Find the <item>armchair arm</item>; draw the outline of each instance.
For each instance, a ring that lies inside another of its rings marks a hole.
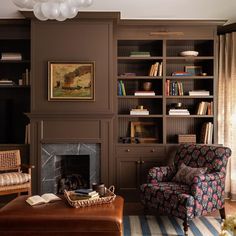
[[[23,169],[27,169],[29,174],[31,175],[31,169],[35,168],[35,166],[34,165],[26,164],[22,164],[19,166]]]
[[[221,172],[217,172],[209,174],[204,174],[197,176],[195,176],[192,182],[191,188],[191,192],[195,199],[196,198],[202,197],[203,193],[209,197],[212,197],[215,193],[220,199],[221,197],[223,198],[224,193],[225,177],[225,173]]]
[[[193,179],[193,184],[201,183],[201,182],[205,181],[209,182],[210,181],[216,181],[224,178],[225,177],[225,173],[221,172],[214,172],[216,173],[206,174],[202,174],[198,176],[195,176]]]
[[[176,171],[175,170],[174,166],[165,166],[161,167],[154,167],[149,170],[147,179],[148,181],[148,183],[150,183],[154,184],[158,182],[163,182],[170,181],[173,177],[174,176]]]

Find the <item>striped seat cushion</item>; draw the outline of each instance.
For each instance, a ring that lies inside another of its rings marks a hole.
[[[8,172],[10,173],[6,173],[0,174],[0,186],[6,186],[22,184],[28,182],[31,178],[32,177],[28,174],[26,173],[12,172]]]

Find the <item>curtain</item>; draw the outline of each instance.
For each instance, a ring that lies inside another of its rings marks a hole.
[[[226,197],[236,200],[236,32],[232,32],[234,33],[229,33],[219,36],[219,72],[218,95],[218,142],[222,144],[231,148],[232,154],[227,167],[226,184]]]

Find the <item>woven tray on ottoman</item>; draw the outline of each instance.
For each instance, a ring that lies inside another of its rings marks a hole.
[[[76,200],[72,200],[74,199],[70,196],[75,192],[73,191],[64,191],[64,195],[68,202],[71,206],[77,208],[86,207],[94,205],[107,204],[112,202],[115,200],[116,196],[114,193],[115,188],[113,187],[115,186],[110,186],[107,190],[106,188],[106,192],[105,196],[93,199]]]

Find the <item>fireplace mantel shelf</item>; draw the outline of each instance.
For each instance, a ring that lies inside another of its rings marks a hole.
[[[113,113],[49,113],[43,112],[45,113],[25,113],[29,118],[33,118],[37,119],[38,118],[55,119],[68,118],[72,119],[85,118],[92,119],[105,118],[110,118],[114,117],[115,114]]]

